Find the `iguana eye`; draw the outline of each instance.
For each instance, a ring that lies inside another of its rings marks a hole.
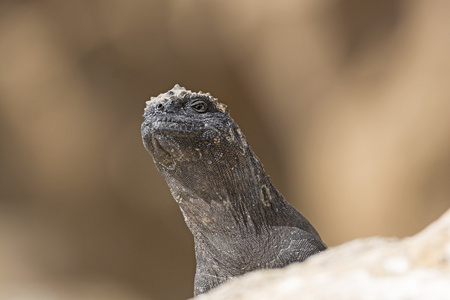
[[[202,113],[206,112],[208,107],[206,102],[202,100],[194,100],[190,105],[196,112],[201,113]]]

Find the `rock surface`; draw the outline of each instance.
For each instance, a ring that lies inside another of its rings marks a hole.
[[[302,299],[331,299],[335,300],[344,299],[348,300],[357,299],[430,299],[439,300],[450,299],[450,209],[444,215],[421,232],[412,237],[403,239],[381,238],[377,237],[355,240],[333,248],[310,258],[305,262],[293,264],[283,269],[260,270],[232,280],[208,293],[195,298],[201,300],[218,300],[225,299],[229,300]]]

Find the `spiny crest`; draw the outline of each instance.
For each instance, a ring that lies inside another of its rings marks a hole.
[[[218,102],[217,98],[212,97],[210,93],[204,93],[200,91],[198,92],[193,92],[177,84],[173,88],[165,93],[160,93],[157,97],[153,97],[148,101],[146,103],[146,108],[155,103],[165,102],[171,100],[178,98],[182,98],[188,94],[195,96],[207,96],[210,100],[216,107],[219,110],[224,113],[226,112],[226,105],[222,103]]]

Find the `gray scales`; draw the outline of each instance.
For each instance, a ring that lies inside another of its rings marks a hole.
[[[141,130],[144,146],[153,157],[154,163],[165,179],[174,198],[180,207],[186,223],[194,237],[197,264],[196,269],[194,294],[199,295],[234,277],[257,269],[282,267],[294,262],[299,262],[327,248],[315,229],[306,218],[285,201],[283,197],[272,184],[261,163],[249,146],[245,137],[224,106],[208,93],[192,92],[176,84],[173,89],[147,101]]]

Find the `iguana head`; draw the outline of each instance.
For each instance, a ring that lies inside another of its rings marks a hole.
[[[143,115],[144,119],[141,129],[144,146],[152,155],[159,170],[172,170],[177,167],[177,162],[193,162],[205,159],[207,150],[215,149],[218,155],[221,148],[234,140],[236,134],[242,137],[239,129],[230,117],[225,105],[219,102],[208,93],[192,92],[176,84],[172,89],[155,97],[146,102],[146,107]]]

